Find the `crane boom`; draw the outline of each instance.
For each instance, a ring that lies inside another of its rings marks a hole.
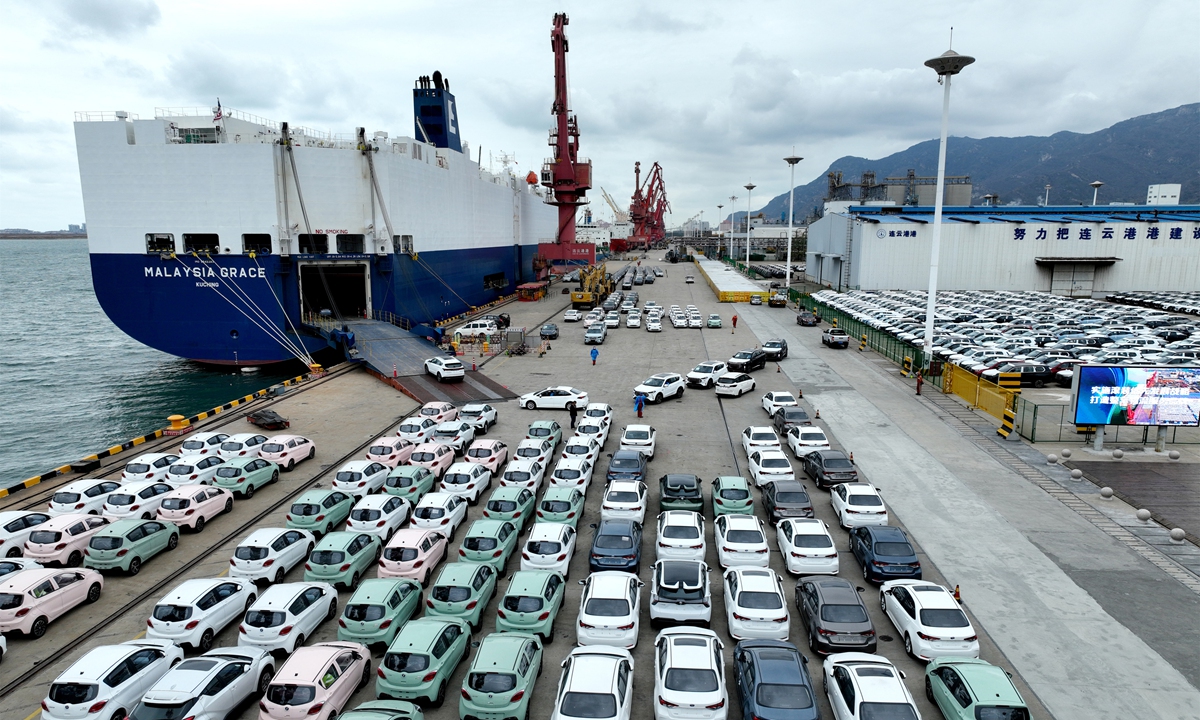
[[[624,223],[629,221],[629,216],[628,212],[620,210],[611,196],[606,191],[602,186],[601,189],[602,195],[614,213],[614,220],[618,223]]]

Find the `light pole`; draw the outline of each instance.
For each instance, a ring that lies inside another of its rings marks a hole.
[[[1105,184],[1101,181],[1094,181],[1089,185],[1094,189],[1093,202],[1093,206],[1097,206],[1098,192],[1099,188]]]
[[[932,357],[932,351],[942,216],[943,209],[948,126],[948,118],[951,78],[976,60],[972,57],[960,55],[948,49],[944,54],[923,63],[936,72],[944,88],[939,152],[934,224],[931,245],[930,274],[924,334],[924,354],[923,365],[927,370]]]
[[[721,243],[719,230],[720,224],[720,220],[719,218],[721,209],[725,206],[722,204],[717,204],[718,212],[718,226],[716,236],[716,259],[720,260],[720,253]]]
[[[789,213],[787,243],[787,264],[785,284],[785,296],[790,297],[790,292],[792,265],[793,226],[794,210],[794,166],[804,158],[793,156],[784,157],[784,161],[790,166],[789,201]]]
[[[703,216],[704,212],[702,209],[700,212],[700,222],[697,233],[698,238],[698,242],[703,243]]]
[[[1044,207],[1049,207],[1048,197],[1049,199],[1049,192],[1052,186],[1049,184],[1045,184],[1045,190]]]
[[[748,192],[748,206],[746,222],[747,226],[747,264],[747,276],[750,276],[751,233],[751,225],[750,214],[752,190],[757,186],[750,181],[745,187]]]
[[[729,253],[731,260],[736,261],[735,252],[735,246],[733,236],[735,231],[736,215],[736,205],[737,195],[733,196],[730,196],[731,218],[731,223],[729,241]]]

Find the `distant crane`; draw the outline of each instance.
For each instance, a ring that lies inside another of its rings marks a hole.
[[[640,246],[644,249],[649,249],[652,245],[662,242],[665,238],[664,214],[671,210],[666,196],[661,166],[655,161],[644,183],[640,180],[640,162],[635,162],[635,190],[631,199],[629,215],[634,227],[628,244],[632,249]]]
[[[614,215],[614,221],[617,223],[627,223],[629,220],[629,212],[620,210],[616,203],[602,186],[601,189],[602,195],[612,210]]]

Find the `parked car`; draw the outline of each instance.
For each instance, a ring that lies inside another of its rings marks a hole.
[[[501,476],[500,483],[501,487],[510,487],[525,488],[535,493],[539,490],[544,478],[545,470],[543,466],[535,460],[514,459],[507,464]]]
[[[26,562],[49,566],[77,567],[81,565],[90,538],[98,531],[111,522],[106,518],[81,514],[69,514],[54,517],[40,524],[30,526],[21,554]],[[7,556],[10,562],[20,559],[15,553]]]
[[[369,460],[353,460],[344,464],[337,470],[331,483],[332,488],[353,496],[357,499],[382,489],[384,481],[391,469],[385,463]]]
[[[267,588],[245,613],[239,628],[238,645],[261,648],[271,652],[282,651],[290,654],[303,645],[305,640],[313,634],[322,622],[337,617],[337,592],[333,586],[322,582],[294,582],[274,584]]]
[[[377,569],[377,577],[402,578],[409,578],[419,581],[422,586],[427,586],[433,571],[445,558],[449,544],[446,536],[435,530],[411,527],[398,530],[385,547]]]
[[[836,484],[848,482],[856,482],[858,478],[857,470],[846,455],[840,451],[834,450],[817,450],[805,454],[802,459],[802,464],[805,472],[809,478],[813,479],[818,488],[828,489]]]
[[[404,420],[397,428],[397,436],[413,444],[421,444],[431,440],[436,430],[438,423],[430,417],[413,416]]]
[[[226,489],[218,487],[186,486],[165,494],[157,511],[156,518],[160,521],[172,524],[181,529],[186,528],[190,531],[198,533],[202,531],[208,522],[220,515],[232,511],[234,503],[233,493]]]
[[[792,425],[786,429],[785,436],[789,447],[797,458],[802,460],[809,453],[820,450],[830,450],[830,445],[827,437],[820,428],[804,425]]]
[[[657,434],[656,429],[650,425],[638,424],[633,424],[623,428],[620,441],[620,451],[636,451],[642,453],[648,461],[653,460],[655,454]]]
[[[235,459],[257,458],[264,443],[268,440],[267,436],[256,433],[240,433],[227,437],[220,445],[217,454],[227,461]]]
[[[440,485],[440,491],[448,494],[458,495],[465,498],[470,506],[476,505],[483,493],[491,486],[492,478],[492,473],[486,466],[473,462],[457,462],[450,466],[442,477]]]
[[[821,655],[854,651],[874,654],[877,644],[877,635],[864,603],[854,585],[847,580],[839,577],[805,576],[797,581],[795,589],[795,603],[811,650]]]
[[[1001,718],[1008,720],[1030,720],[1031,716],[1026,703],[1009,676],[1003,669],[976,658],[936,658],[927,665],[925,673],[926,695],[948,720],[973,720],[990,717]]]
[[[431,707],[439,707],[444,703],[447,687],[458,665],[467,657],[470,641],[470,629],[463,620],[452,617],[426,617],[414,619],[405,624],[381,660],[377,673],[376,696],[385,700],[397,699],[422,700]]]
[[[0,578],[0,632],[7,633],[17,632],[34,639],[42,638],[49,624],[79,605],[94,603],[99,599],[104,585],[103,577],[95,570],[74,568],[70,569],[29,569],[11,573]]]
[[[337,637],[339,641],[357,643],[370,648],[379,646],[388,647],[402,627],[415,615],[419,613],[422,605],[421,586],[415,579],[378,577],[363,580],[346,604],[338,621]]]
[[[606,487],[601,503],[601,520],[622,518],[635,520],[639,523],[643,523],[648,503],[647,485],[640,481],[615,480]]]
[[[718,378],[727,372],[727,366],[725,362],[721,361],[712,361],[699,364],[690,372],[686,376],[686,382],[688,386],[703,388],[710,388],[714,386]]]
[[[589,555],[589,571],[593,573],[610,570],[621,570],[636,574],[640,573],[642,527],[639,522],[629,519],[614,519],[600,522],[595,528],[592,545]]]
[[[768,358],[767,353],[761,349],[748,349],[737,352],[728,360],[727,364],[729,372],[738,372],[745,373],[764,368]]]
[[[410,517],[412,506],[410,502],[397,496],[385,494],[376,494],[363,497],[354,506],[346,523],[346,531],[365,533],[379,538],[385,544],[391,537]]]
[[[197,455],[199,456],[220,454],[221,444],[231,437],[227,433],[213,432],[200,432],[189,435],[176,453],[179,456]]]
[[[93,647],[75,661],[50,684],[46,698],[42,702],[41,720],[71,720],[93,714],[80,711],[96,708],[96,713],[111,711],[111,717],[124,718],[169,669],[181,662],[184,658],[183,649],[168,641],[143,639],[127,641],[119,644]]]
[[[716,381],[715,388],[715,394],[719,396],[730,395],[739,397],[747,392],[752,392],[755,388],[755,382],[751,376],[745,373],[737,372],[727,372],[719,377]]]
[[[609,464],[606,474],[606,482],[611,482],[615,480],[631,480],[644,482],[647,478],[648,470],[648,459],[642,452],[634,450],[619,450],[618,452],[608,454]]]
[[[456,455],[462,455],[467,447],[474,441],[476,432],[473,425],[460,419],[440,423],[436,428],[432,438],[433,442],[444,444],[453,449]]]
[[[212,485],[234,492],[244,499],[252,498],[257,489],[278,481],[280,469],[274,462],[257,457],[231,459],[217,469]]]
[[[738,643],[733,650],[734,674],[743,718],[786,718],[790,720],[819,720],[820,714],[815,700],[816,692],[807,668],[807,660],[792,643],[772,640],[746,640]]]
[[[547,323],[549,324],[542,325],[540,329],[540,338],[543,340],[555,340],[559,338],[559,331],[558,326],[552,323]]]
[[[527,488],[501,487],[493,491],[486,502],[483,514],[484,519],[511,521],[520,532],[532,516],[534,511],[535,501],[535,494]]]
[[[902,578],[920,579],[922,575],[920,561],[904,530],[893,526],[860,526],[851,530],[849,534],[850,549],[861,568],[864,579],[870,582],[882,583],[887,580]]]
[[[264,581],[282,583],[287,572],[304,561],[315,546],[315,538],[310,531],[275,527],[256,529],[235,548],[230,561],[229,576],[257,582]]]
[[[499,600],[495,625],[496,632],[512,631],[536,634],[544,645],[552,643],[554,638],[553,625],[565,598],[565,584],[563,576],[557,572],[545,570],[522,570],[511,574],[506,592]]]
[[[472,632],[478,632],[482,625],[483,612],[495,594],[497,578],[497,573],[490,565],[462,561],[444,565],[430,588],[426,600],[426,617],[457,618],[469,624]]]
[[[902,638],[906,653],[919,660],[927,661],[940,657],[960,657],[977,658],[980,651],[977,633],[949,590],[937,584],[915,579],[886,580],[881,587],[880,600],[882,608]]]
[[[618,720],[630,720],[634,694],[632,690],[634,661],[630,652],[617,648],[597,646],[574,648],[562,663],[563,671],[556,697],[551,720],[574,720],[578,718],[600,717]]]
[[[290,529],[306,530],[319,538],[331,532],[346,521],[353,507],[354,499],[351,495],[335,490],[323,489],[312,489],[303,493],[293,502],[286,516],[286,526]]]
[[[751,493],[749,484],[745,478],[738,476],[719,476],[713,480],[713,486],[711,492],[712,507],[714,518],[724,514],[740,514],[753,515],[753,497]]]
[[[384,481],[384,493],[397,496],[416,505],[424,495],[433,489],[435,479],[432,472],[424,466],[400,466],[389,472]]]
[[[286,720],[297,717],[325,720],[336,717],[345,709],[355,691],[371,679],[371,655],[367,648],[357,643],[343,642],[324,642],[299,648],[282,664],[259,703],[260,720]]]
[[[499,575],[504,573],[507,562],[516,550],[519,540],[519,535],[516,525],[507,520],[492,520],[484,518],[474,521],[467,531],[458,549],[459,560],[488,565]]]
[[[418,411],[417,416],[431,420],[435,423],[440,423],[458,419],[458,410],[452,403],[445,401],[432,401],[424,404]]]
[[[700,480],[696,475],[679,473],[670,473],[659,478],[660,492],[659,506],[661,510],[689,510],[697,513],[702,512],[704,504]]]
[[[772,425],[778,434],[785,435],[791,428],[799,426],[807,427],[811,427],[811,419],[806,410],[797,406],[785,406],[778,408],[771,413],[772,417]]]
[[[781,520],[777,526],[777,545],[784,560],[788,572],[798,575],[824,574],[837,575],[839,571],[839,555],[827,525],[821,520],[813,518],[793,518]]]
[[[286,472],[292,471],[296,464],[315,457],[315,444],[310,440],[302,436],[286,434],[273,436],[260,446],[260,457],[278,465]]]
[[[382,544],[379,537],[368,533],[339,531],[326,534],[317,544],[305,564],[304,582],[323,582],[336,587],[340,586],[348,590],[354,590],[363,576],[382,556]]]
[[[582,646],[605,645],[631,650],[637,646],[640,611],[640,590],[644,584],[632,573],[615,571],[594,572],[581,582],[584,588],[581,596],[576,629],[577,643]]]
[[[527,717],[534,693],[542,661],[542,644],[532,635],[520,631],[489,634],[480,643],[460,691],[459,716],[463,718],[490,717]]]
[[[575,529],[570,525],[559,523],[544,522],[535,524],[531,529],[521,552],[520,570],[547,570],[557,572],[564,578],[569,577],[569,567],[576,545],[577,535]]]
[[[178,546],[179,529],[171,523],[154,520],[143,520],[139,518],[116,521],[102,528],[91,537],[84,558],[84,566],[97,571],[120,570],[131,575],[137,575],[144,562],[165,551],[173,550]]]
[[[467,461],[482,465],[492,474],[497,473],[507,461],[509,456],[508,446],[502,441],[487,439],[476,439],[469,447],[463,457]]]
[[[495,425],[498,420],[498,411],[488,403],[473,402],[465,404],[460,410],[460,418],[474,427],[478,435],[486,434],[491,427]]]
[[[657,546],[656,559],[661,560],[671,559],[694,560],[703,560],[706,553],[705,531],[703,517],[697,512],[682,510],[667,510],[659,514],[657,528]]]
[[[212,649],[215,636],[228,625],[239,620],[258,596],[253,582],[246,580],[215,578],[185,580],[170,591],[154,606],[147,621],[146,638],[165,640],[204,653]]]
[[[568,409],[572,405],[579,409],[588,406],[589,400],[587,392],[568,386],[556,386],[539,391],[525,394],[518,398],[518,404],[525,409]]]
[[[166,481],[169,467],[181,459],[180,455],[165,453],[149,453],[139,456],[125,465],[121,478],[122,483],[137,480]],[[217,449],[213,448],[211,455],[215,457]],[[198,455],[199,460],[210,455]]]
[[[270,653],[257,648],[222,647],[209,651],[202,656],[186,659],[174,666],[155,683],[129,712],[128,720],[149,720],[163,717],[164,712],[172,714],[182,710],[195,720],[223,720],[238,709],[248,704],[251,699],[265,693],[275,672],[275,661]]]
[[[762,485],[762,502],[764,511],[767,515],[769,522],[774,525],[787,518],[813,518],[813,506],[807,490],[802,483],[794,480],[780,480]]]
[[[607,327],[602,323],[596,323],[588,327],[584,335],[584,344],[603,344],[607,335]]]
[[[8,511],[0,512],[0,557],[21,557],[23,548],[31,533],[39,526],[50,520],[52,516],[88,514],[98,515],[107,493],[112,491],[99,488],[96,493],[99,497],[99,503],[91,505],[95,512],[89,512],[88,503],[78,496],[66,502],[58,503],[59,511],[55,512],[55,501],[51,499],[51,512],[47,513],[36,511]],[[98,484],[110,481],[91,481]],[[82,490],[77,495],[83,495]],[[81,505],[77,510],[75,505]]]
[[[714,720],[727,717],[728,694],[726,686],[723,650],[724,645],[713,631],[700,628],[667,628],[658,633],[655,643],[655,695],[658,699],[654,716],[667,720],[679,718],[710,718]]]
[[[785,453],[778,449],[766,448],[768,449],[756,449],[748,455],[748,463],[750,474],[757,486],[761,488],[770,483],[795,480],[795,474]]]
[[[52,517],[67,514],[83,514],[100,515],[109,494],[120,489],[121,483],[111,480],[85,479],[70,482],[56,490],[49,501],[46,514],[32,513],[4,517],[4,531],[0,536],[7,535],[9,539],[0,544],[6,555],[13,554],[19,555],[21,547],[27,535],[26,531],[32,527],[31,519]],[[14,529],[8,530],[11,525]]]
[[[711,623],[712,601],[708,565],[702,560],[687,560],[663,559],[653,565],[649,609],[652,627],[659,628],[668,620],[672,624],[699,624],[706,627]]]
[[[848,482],[835,485],[831,488],[830,503],[841,525],[846,529],[868,525],[887,525],[888,515],[885,504],[877,489],[868,483],[860,482]]]
[[[459,525],[465,520],[467,511],[467,502],[463,497],[441,492],[431,492],[423,496],[414,509],[410,523],[410,527],[436,530],[444,534],[448,538],[452,539]]]
[[[882,656],[857,652],[846,652],[829,656],[825,661],[823,667],[825,693],[837,720],[858,720],[864,716],[859,712],[865,704],[868,708],[886,704],[894,717],[921,718],[912,697],[904,683],[900,671],[888,660]]]
[[[718,550],[717,555],[721,567],[746,566],[767,567],[769,563],[769,549],[763,524],[757,517],[750,515],[721,515],[714,521],[714,543]]]
[[[775,572],[765,567],[732,567],[724,573],[724,600],[730,636],[736,640],[753,639],[788,640],[790,615],[781,580]]]
[[[448,445],[430,440],[415,446],[409,461],[411,465],[423,466],[429,469],[439,479],[454,462],[456,454],[452,448]]]
[[[788,391],[773,391],[765,394],[762,399],[761,403],[762,407],[770,417],[774,418],[780,411],[787,409],[797,408],[798,402],[794,394]]]

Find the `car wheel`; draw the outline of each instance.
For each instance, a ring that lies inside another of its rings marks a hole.
[[[267,667],[261,674],[257,686],[257,694],[260,696],[265,695],[273,677],[273,667]]]
[[[206,521],[205,517],[201,515],[202,516],[197,517],[193,530],[194,533],[198,533],[202,532],[206,524]]]
[[[44,616],[39,616],[33,623],[30,628],[28,635],[35,639],[40,639],[46,632],[48,625],[48,619]]]
[[[228,513],[232,512],[233,506],[233,501],[232,497],[227,499],[223,512]]]
[[[179,538],[178,534],[172,534],[169,539],[167,545],[167,550],[174,550],[178,546]]]
[[[250,593],[244,605],[244,612],[248,612],[257,598],[256,593]]]
[[[242,494],[244,499],[250,499],[254,496],[255,490],[254,485],[248,485]]]
[[[307,456],[307,459],[313,459],[315,456],[315,446],[311,447],[309,452]]]
[[[141,515],[141,519],[145,520],[149,520],[152,519],[152,515],[148,512],[146,512]]]
[[[285,571],[282,567],[277,570],[273,583],[282,583],[285,578]]]
[[[15,547],[9,549],[6,554],[6,557],[13,558],[18,557],[22,557],[23,553],[23,549],[19,547]]]
[[[279,481],[279,474],[278,470],[274,470],[270,482],[273,484]]]
[[[295,463],[294,459],[289,459],[288,463],[285,469],[286,472],[291,472],[294,468]]]
[[[93,583],[89,588],[86,598],[86,602],[89,604],[94,603],[100,599],[102,588],[100,583]]]
[[[360,690],[370,682],[371,678],[371,664],[369,659],[365,664],[359,683],[356,687],[356,691]]]
[[[336,597],[331,600],[328,612],[327,613],[326,620],[333,620],[337,615],[337,601]]]
[[[78,551],[72,551],[68,558],[66,565],[68,567],[79,567],[82,562],[82,554]]]
[[[444,704],[446,692],[446,682],[444,679],[440,684],[435,698],[430,703],[430,707],[435,708],[439,708]]]
[[[924,685],[926,698],[932,703],[936,702],[933,694],[931,682],[928,676],[926,676]]]
[[[332,524],[327,524],[322,534],[322,536],[323,536],[327,535],[333,531],[333,528]]]
[[[428,587],[431,574],[431,568],[427,568],[427,569],[421,579],[421,585],[423,589]]]
[[[126,717],[126,712],[124,708],[120,708],[111,716],[110,720],[121,720]]]
[[[525,403],[524,407],[528,410],[532,410],[536,409],[536,403],[532,400],[530,400]]]
[[[205,653],[212,649],[214,636],[212,629],[206,629],[200,639],[195,648],[201,653]]]
[[[131,576],[135,576],[140,572],[141,562],[140,558],[135,557],[130,561],[128,569],[128,574]]]
[[[1038,379],[1033,380],[1033,386],[1036,388],[1044,388],[1045,384],[1044,380]]]
[[[911,639],[910,635],[906,632],[904,639],[904,645],[906,654],[915,658],[913,652]]]
[[[299,647],[303,646],[305,639],[305,634],[301,633],[297,635],[292,648],[291,652],[294,653]]]

